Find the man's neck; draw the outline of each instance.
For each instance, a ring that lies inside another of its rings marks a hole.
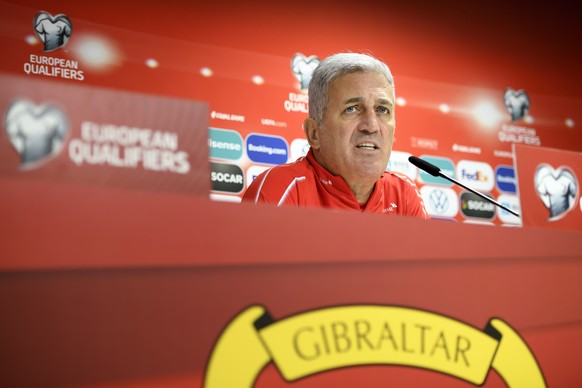
[[[355,177],[346,177],[342,176],[342,178],[347,184],[355,196],[358,203],[361,204],[366,203],[369,199],[374,189],[377,179],[370,180],[364,179],[359,175],[355,180],[349,179]],[[308,152],[311,152],[316,162],[330,173],[333,175],[338,176],[334,172],[329,170],[321,160],[321,156],[312,149]]]
[[[361,203],[366,203],[369,199],[373,191],[375,186],[375,182],[371,184],[352,184],[348,183],[351,190],[354,194],[358,203],[363,204]]]

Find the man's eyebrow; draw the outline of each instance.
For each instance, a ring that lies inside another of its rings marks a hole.
[[[364,99],[361,97],[352,97],[343,101],[344,106],[345,105],[353,103],[358,103],[363,101]],[[391,100],[383,98],[380,98],[376,100],[377,104],[393,106],[393,104]]]
[[[381,104],[382,105],[386,105],[393,106],[393,104],[391,100],[383,98],[379,98],[378,100],[377,98],[377,103]]]
[[[363,98],[361,97],[352,97],[343,101],[343,104],[349,104],[363,101]]]

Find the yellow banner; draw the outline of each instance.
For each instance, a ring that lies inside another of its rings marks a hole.
[[[284,378],[291,381],[336,368],[371,364],[403,365],[432,370],[459,378],[477,385],[482,385],[490,369],[495,369],[510,387],[546,387],[545,381],[537,363],[527,346],[515,331],[501,320],[492,318],[484,332],[459,321],[433,313],[404,307],[368,305],[356,305],[326,308],[299,314],[280,321],[274,322],[262,306],[253,306],[242,312],[232,321],[219,338],[209,361],[205,379],[205,388],[251,388],[262,369],[270,362],[274,362]]]

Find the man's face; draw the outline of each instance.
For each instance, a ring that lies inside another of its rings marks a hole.
[[[387,165],[393,142],[395,125],[393,93],[392,88],[384,76],[374,72],[357,72],[344,75],[332,81],[329,88],[327,108],[322,125],[318,126],[312,122],[316,127],[316,138],[311,144],[318,162],[335,175],[340,175],[350,184],[374,182],[381,176]]]

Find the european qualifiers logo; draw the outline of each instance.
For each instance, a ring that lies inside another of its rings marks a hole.
[[[82,121],[80,128],[80,138],[74,138],[69,143],[69,157],[78,167],[84,164],[136,169],[140,167],[145,170],[181,174],[187,174],[191,169],[188,153],[180,149],[179,134],[170,131],[156,130],[125,125],[106,124],[87,121]]]
[[[314,69],[319,65],[320,61],[318,57],[314,56],[307,57],[301,53],[297,53],[292,57],[290,65],[291,71],[296,81],[297,79],[299,92],[289,92],[287,99],[283,101],[283,107],[286,112],[295,112],[303,114],[308,113],[308,96],[307,91]]]
[[[298,81],[300,90],[305,91],[307,90],[314,70],[319,65],[320,61],[318,57],[313,55],[308,57],[301,53],[296,53],[291,60],[291,70],[296,80]]]
[[[285,381],[293,382],[306,377],[337,369],[367,365],[406,366],[433,371],[461,379],[478,386],[484,383],[491,369],[498,373],[510,388],[546,387],[546,383],[538,363],[527,345],[515,330],[501,319],[492,318],[482,330],[446,316],[422,310],[397,306],[371,305],[348,305],[331,307],[304,312],[276,321],[263,306],[255,305],[247,308],[231,320],[218,339],[208,361],[204,384],[205,388],[251,388],[267,364],[273,363]]]
[[[302,114],[308,113],[308,95],[305,93],[299,93],[289,92],[288,99],[284,101],[284,108],[286,112],[293,112],[304,113]]]
[[[555,221],[561,219],[574,208],[579,192],[579,183],[572,169],[566,166],[562,166],[556,169],[547,164],[541,164],[537,169],[534,176],[535,190],[549,212],[549,216],[548,221]]]
[[[54,105],[48,104],[36,105],[28,100],[21,99],[13,102],[9,107],[5,115],[4,123],[7,136],[13,147],[20,157],[20,168],[25,169],[37,167],[43,162],[58,154],[62,148],[69,132],[69,123],[66,115]]]
[[[498,133],[498,140],[503,143],[510,143],[523,144],[535,146],[542,146],[541,140],[537,133],[536,129],[516,124],[521,120],[531,124],[529,113],[530,109],[530,98],[524,90],[515,90],[511,88],[506,88],[504,95],[503,102],[511,118],[511,124],[503,123],[501,129]]]
[[[33,27],[37,36],[44,45],[44,52],[49,52],[54,51],[63,47],[66,45],[73,32],[73,28],[71,20],[65,14],[59,14],[53,17],[49,12],[41,11],[36,14],[33,23]]]
[[[504,104],[511,117],[512,122],[516,122],[520,120],[525,117],[528,113],[530,106],[530,102],[529,97],[524,90],[519,90],[517,91],[511,88],[506,88],[504,95]]]
[[[54,82],[17,75],[0,75],[0,82],[3,86],[3,102],[0,107],[0,137],[3,141],[0,151],[4,159],[0,173],[14,174],[29,179],[43,178],[55,183],[79,183],[91,185],[186,193],[207,196],[210,187],[208,163],[208,115],[207,104],[191,100],[171,98],[75,84],[70,82]]]
[[[73,28],[71,20],[65,14],[59,14],[53,17],[50,13],[43,11],[39,11],[35,16],[33,20],[33,28],[34,32],[38,38],[43,44],[43,52],[47,53],[54,52],[65,47],[71,37],[73,32]],[[79,69],[78,61],[50,56],[31,54],[29,58],[29,62],[24,63],[23,68],[24,72],[28,75],[37,75],[83,81],[85,77],[83,71]]]

